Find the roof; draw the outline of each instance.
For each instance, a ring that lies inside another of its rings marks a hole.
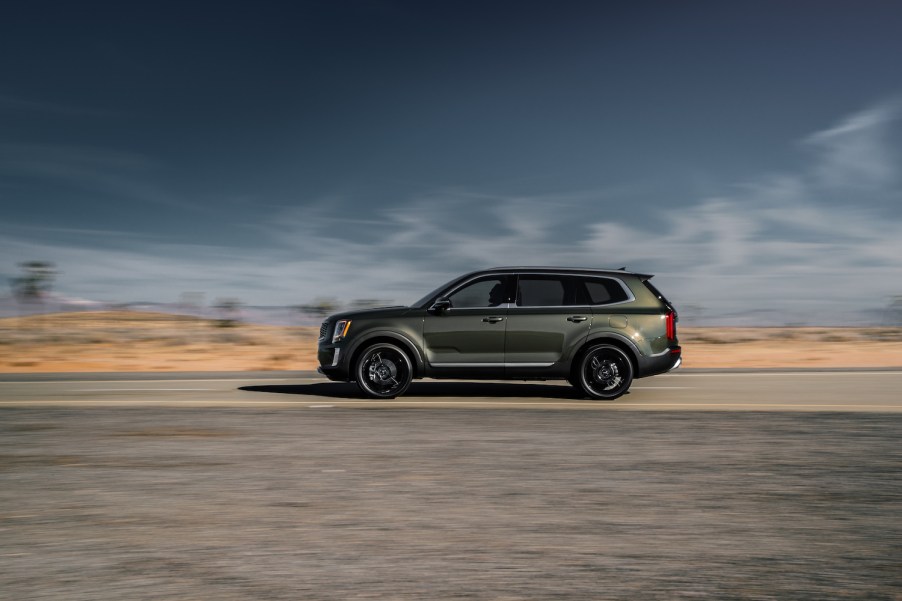
[[[629,271],[624,268],[616,269],[604,268],[571,267],[549,266],[503,266],[501,267],[494,267],[487,269],[478,271],[473,273],[479,273],[501,271],[535,271],[546,272],[592,274],[621,275],[633,275],[638,277],[647,279],[653,277],[651,274],[647,274]]]

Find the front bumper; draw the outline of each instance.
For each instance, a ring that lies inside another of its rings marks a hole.
[[[318,349],[318,357],[319,365],[317,372],[334,381],[348,381],[350,380],[346,365],[342,365],[347,361],[342,361],[343,357],[343,346],[327,344],[321,345]]]
[[[319,366],[316,371],[320,374],[326,376],[330,381],[345,382],[351,381],[350,380],[345,371],[338,368],[326,368]]]

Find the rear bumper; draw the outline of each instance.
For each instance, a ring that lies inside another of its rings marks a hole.
[[[664,353],[655,356],[647,357],[639,357],[638,362],[637,377],[641,378],[668,372],[675,369],[679,368],[682,362],[682,352],[680,346],[675,346],[670,348]]]

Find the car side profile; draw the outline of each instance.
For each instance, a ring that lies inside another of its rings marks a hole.
[[[591,399],[612,400],[626,393],[634,379],[655,375],[677,368],[682,360],[676,329],[678,315],[672,304],[650,283],[651,275],[620,270],[534,267],[502,267],[467,273],[437,288],[412,305],[346,312],[330,316],[321,326],[318,343],[319,372],[335,381],[356,382],[366,397],[386,399],[403,395],[415,378],[452,379],[566,380]]]

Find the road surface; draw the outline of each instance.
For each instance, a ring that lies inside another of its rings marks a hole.
[[[359,399],[353,386],[324,382],[307,374],[245,374],[0,376],[0,599],[87,601],[209,599],[218,601],[295,600],[713,600],[902,599],[902,374],[895,372],[684,373],[639,380],[629,396],[610,404],[583,400],[561,384],[418,382],[403,399],[377,402]]]
[[[705,410],[902,412],[902,371],[885,370],[732,372],[720,371],[681,371],[634,381],[630,393],[611,403],[581,399],[573,388],[560,381],[535,383],[513,382],[471,382],[416,380],[406,396],[386,401],[362,399],[355,385],[329,382],[309,372],[286,375],[277,374],[118,374],[108,377],[89,374],[0,376],[0,406],[70,405],[99,406],[114,404],[193,407],[200,406],[237,407],[241,406],[304,407],[328,405],[337,408],[377,407],[550,409],[603,410]]]

